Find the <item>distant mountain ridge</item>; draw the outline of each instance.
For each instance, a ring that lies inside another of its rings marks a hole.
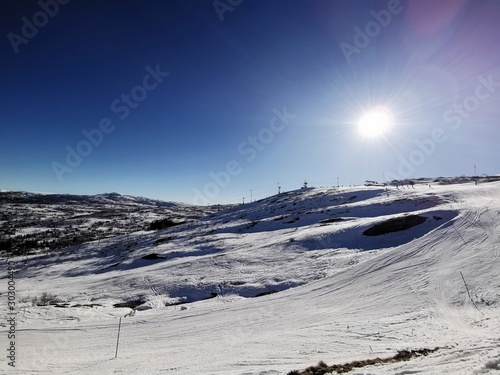
[[[221,207],[211,206],[198,206],[119,194],[114,192],[94,195],[48,194],[8,191],[2,191],[0,195],[0,252],[5,252],[9,254],[25,254],[35,250],[53,250],[89,241],[124,235],[143,230],[149,230],[152,222],[160,220],[171,220],[175,222],[183,222],[196,219],[214,212]]]
[[[71,204],[80,203],[91,204],[108,203],[129,205],[133,204],[154,206],[159,207],[170,207],[178,205],[187,205],[183,203],[170,202],[142,197],[137,197],[129,195],[123,195],[115,192],[92,195],[58,194],[51,194],[35,193],[19,191],[0,191],[0,203],[16,203],[39,204]]]

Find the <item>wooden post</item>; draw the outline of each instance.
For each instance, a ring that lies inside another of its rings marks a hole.
[[[117,358],[119,342],[120,335],[121,323],[121,316],[119,320],[119,325],[117,338],[116,349],[115,355],[115,359]]]
[[[461,271],[460,270],[460,274],[465,285],[466,290],[469,297],[473,305],[480,313],[484,315],[484,313],[478,309],[478,308],[471,296],[470,293],[468,286],[463,275]]]

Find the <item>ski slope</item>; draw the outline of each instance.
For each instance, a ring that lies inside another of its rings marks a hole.
[[[293,370],[302,370],[323,360],[329,365],[394,355],[398,350],[440,347],[437,352],[405,362],[357,368],[349,374],[500,374],[500,274],[500,182],[490,184],[418,185],[413,189],[366,187],[335,189],[302,189],[239,206],[159,232],[141,232],[68,248],[56,253],[15,258],[18,304],[15,370],[2,360],[0,373],[39,374],[286,374]],[[373,225],[412,214],[425,217],[425,222],[409,229],[373,237],[362,234]],[[57,295],[59,306],[32,306],[30,300],[44,292]],[[0,343],[8,349],[5,319],[0,324]],[[114,359],[119,317],[122,321],[118,357]],[[2,269],[2,306],[6,303],[5,292],[7,271]],[[112,307],[122,302],[141,303],[134,309]],[[468,295],[461,273],[466,280],[474,305]]]

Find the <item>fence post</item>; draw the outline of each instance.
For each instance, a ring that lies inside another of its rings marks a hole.
[[[121,316],[119,320],[119,325],[117,338],[116,349],[115,355],[115,359],[117,358],[119,342],[120,335],[121,323]]]

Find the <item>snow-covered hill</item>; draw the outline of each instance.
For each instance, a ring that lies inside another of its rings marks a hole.
[[[201,217],[209,213],[217,211],[218,207],[203,207],[130,196],[113,193],[89,196],[83,195],[48,194],[38,194],[25,192],[0,192],[0,252],[23,254],[56,249],[82,243],[94,239],[99,240],[148,228],[152,221],[167,218],[180,221]]]
[[[225,210],[160,232],[141,231],[73,246],[53,254],[41,254],[15,258],[17,303],[16,370],[24,374],[54,373],[98,374],[283,374],[317,364],[321,359],[329,364],[393,356],[399,349],[441,348],[433,353],[404,362],[353,369],[352,374],[499,374],[500,282],[499,268],[500,223],[500,182],[485,184],[435,185],[420,184],[413,189],[373,187],[334,189],[301,189]],[[40,302],[43,292],[54,296],[51,306],[31,306],[35,296]],[[123,317],[118,358],[114,359],[119,317]],[[0,341],[7,349],[7,323],[1,322]],[[7,286],[5,265],[0,282]],[[2,364],[6,372],[13,370]]]

